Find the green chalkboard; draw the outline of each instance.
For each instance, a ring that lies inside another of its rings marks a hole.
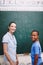
[[[23,53],[28,52],[28,54],[31,50],[31,48],[32,42],[30,36],[32,30],[35,29],[39,31],[40,35],[39,35],[42,48],[43,51],[43,12],[39,11],[41,12],[37,11],[39,12],[33,11],[0,11],[0,54],[3,54],[2,42],[2,38],[3,36],[7,31],[8,25],[10,21],[15,21],[17,25],[17,29],[15,33],[13,34],[16,36],[17,42],[17,53]]]

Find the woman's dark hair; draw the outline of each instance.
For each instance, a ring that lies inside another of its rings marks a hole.
[[[11,21],[8,26],[11,27],[9,26],[13,23],[17,24],[13,21]]]
[[[38,36],[39,35],[39,31],[35,30],[34,29],[31,33],[32,35],[33,32],[37,32]]]

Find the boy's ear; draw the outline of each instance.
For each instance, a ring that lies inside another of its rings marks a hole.
[[[39,36],[38,37],[39,39]]]

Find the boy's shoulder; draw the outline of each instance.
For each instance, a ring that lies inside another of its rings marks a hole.
[[[39,47],[40,45],[40,43],[41,42],[37,41],[34,43],[34,47]]]

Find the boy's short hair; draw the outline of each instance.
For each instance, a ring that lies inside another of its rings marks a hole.
[[[33,32],[37,32],[38,36],[39,35],[39,31],[35,30],[34,29],[31,33],[32,35]]]

